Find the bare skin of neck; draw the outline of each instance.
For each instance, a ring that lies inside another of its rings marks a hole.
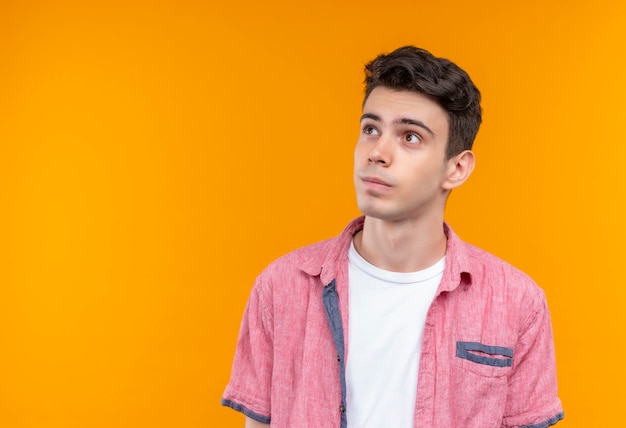
[[[371,264],[382,269],[397,272],[415,272],[431,266],[441,259],[446,253],[447,239],[444,232],[442,216],[436,216],[428,220],[392,222],[369,217],[365,218],[364,228],[354,236],[354,246],[358,253]]]

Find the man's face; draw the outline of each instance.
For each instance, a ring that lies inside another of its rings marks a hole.
[[[415,92],[394,90],[384,87],[377,87],[371,92],[364,105],[360,133],[355,152],[354,177],[358,206],[366,216],[394,222],[442,216],[447,194],[446,179],[450,172],[450,162],[445,157],[449,126],[446,112],[436,103],[425,96]]]

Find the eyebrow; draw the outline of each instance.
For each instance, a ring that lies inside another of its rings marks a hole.
[[[435,136],[434,132],[425,124],[421,121],[413,119],[407,118],[402,118],[394,120],[393,124],[405,124],[417,126],[427,131],[431,136]],[[365,119],[370,119],[376,121],[382,121],[380,116],[373,113],[366,113],[361,116],[361,122]]]

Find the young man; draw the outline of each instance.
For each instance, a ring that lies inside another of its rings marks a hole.
[[[549,427],[564,417],[557,391],[551,322],[543,293],[527,276],[501,260],[460,240],[443,220],[447,195],[466,181],[474,168],[472,145],[481,122],[480,93],[465,72],[451,62],[414,47],[405,47],[378,57],[366,66],[366,85],[360,135],[355,149],[354,176],[358,205],[364,216],[351,222],[339,237],[294,251],[272,263],[256,280],[243,319],[231,377],[221,403],[245,414],[247,427],[268,426],[284,428],[323,427],[436,427]]]

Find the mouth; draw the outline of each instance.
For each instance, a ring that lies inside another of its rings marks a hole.
[[[365,177],[360,177],[362,182],[364,183],[367,188],[378,190],[382,190],[391,188],[393,186],[389,182],[385,180],[375,176],[363,176]]]
[[[360,175],[360,179],[365,182],[383,185],[387,186],[391,186],[390,182],[389,181],[374,175]]]

